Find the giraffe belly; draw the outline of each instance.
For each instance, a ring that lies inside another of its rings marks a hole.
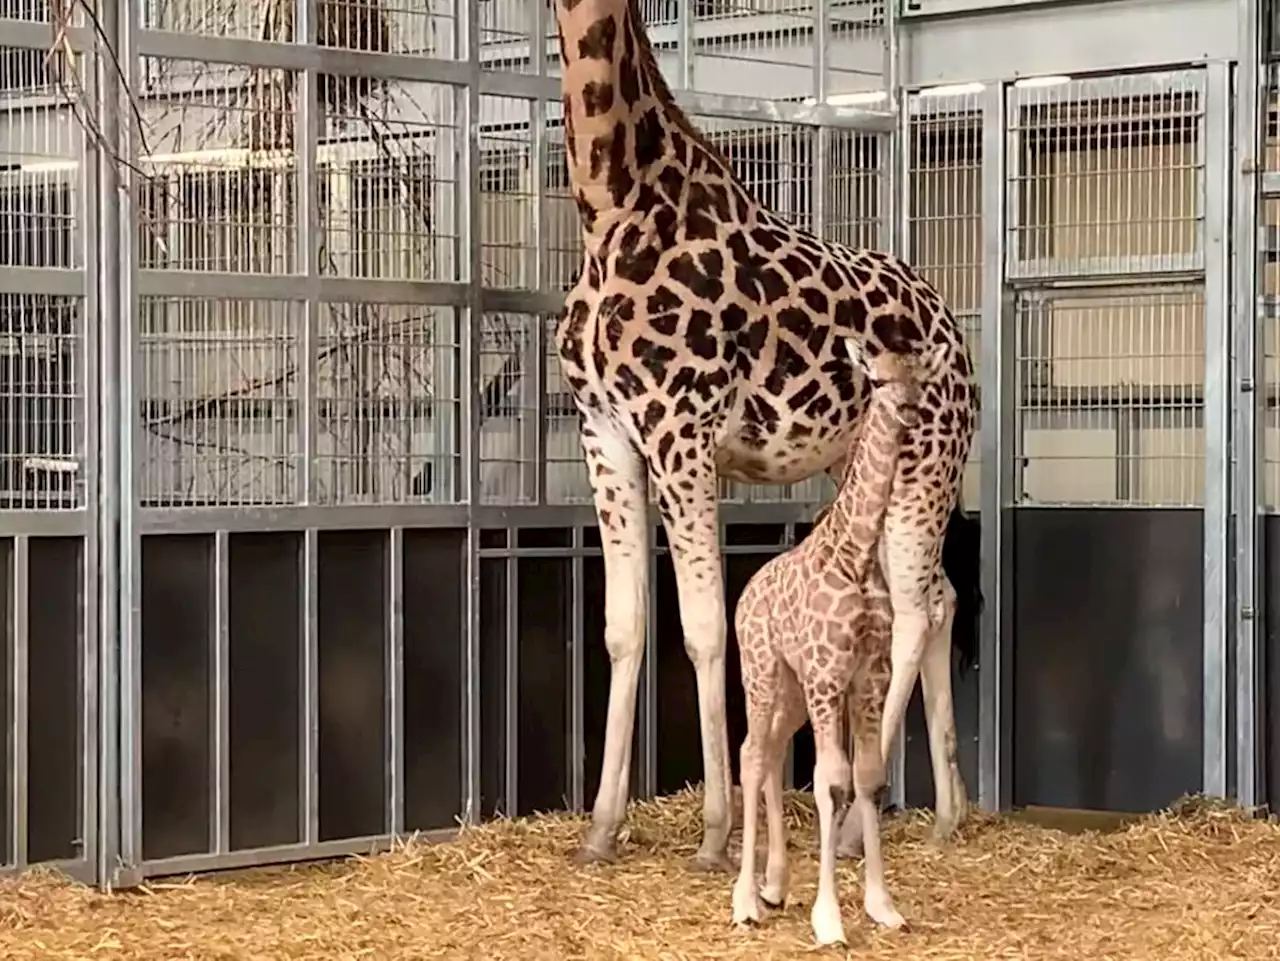
[[[716,470],[721,476],[741,482],[764,484],[785,484],[799,482],[825,470],[845,454],[851,436],[851,426],[819,436],[815,434],[801,440],[785,440],[785,434],[761,442],[752,437],[731,432],[719,445],[716,454]]]

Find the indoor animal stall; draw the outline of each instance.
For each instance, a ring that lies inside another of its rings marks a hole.
[[[572,405],[551,341],[563,294],[582,266],[579,221],[566,170],[556,5],[535,0],[0,0],[0,611],[4,611],[0,812],[0,945],[4,957],[780,957],[805,949],[815,850],[806,795],[814,749],[802,731],[788,760],[797,883],[787,910],[748,935],[728,929],[731,879],[686,870],[700,825],[690,785],[702,779],[697,704],[664,534],[654,527],[647,643],[630,780],[638,806],[616,867],[584,870],[569,860],[599,783],[609,678],[600,541]],[[853,949],[877,957],[1196,957],[1272,944],[1280,916],[1260,898],[1280,885],[1280,832],[1252,811],[1280,794],[1280,560],[1280,341],[1280,227],[1279,42],[1267,0],[634,0],[676,100],[762,204],[825,239],[899,252],[937,286],[967,331],[982,413],[944,563],[963,596],[956,631],[978,654],[953,677],[962,772],[977,812],[951,847],[924,843],[933,785],[918,694],[893,761],[887,852],[891,884],[913,931],[885,934],[858,920],[855,872],[842,881]],[[802,539],[831,489],[820,477],[784,487],[721,482],[725,586],[730,605],[761,563]],[[1025,820],[1025,807],[1148,815],[1105,833],[1066,834]],[[732,765],[745,725],[732,636],[727,671]]]

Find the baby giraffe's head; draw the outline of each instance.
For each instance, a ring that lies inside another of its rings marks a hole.
[[[846,338],[845,345],[853,364],[869,381],[875,398],[886,405],[893,417],[905,427],[915,426],[919,421],[919,405],[923,385],[936,378],[941,370],[945,357],[946,345],[939,345],[924,354],[883,350],[871,358],[867,357],[861,344],[853,338]]]

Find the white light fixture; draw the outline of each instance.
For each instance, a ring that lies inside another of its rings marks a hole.
[[[826,97],[826,104],[833,106],[848,106],[867,105],[881,102],[887,99],[887,93],[883,91],[865,91],[858,92],[834,94]]]
[[[1066,75],[1047,75],[1049,76],[1032,77],[1022,78],[1014,82],[1014,86],[1018,88],[1032,88],[1051,87],[1066,84],[1071,82],[1073,78]]]
[[[959,96],[981,92],[986,89],[985,84],[978,82],[971,83],[942,85],[924,89],[918,92],[918,96],[931,98]]]

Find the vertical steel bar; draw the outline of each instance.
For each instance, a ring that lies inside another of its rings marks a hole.
[[[28,833],[29,813],[28,770],[30,738],[29,721],[29,647],[30,640],[29,553],[30,539],[24,535],[14,538],[13,565],[11,580],[11,607],[13,646],[12,659],[10,737],[11,774],[10,793],[10,834],[12,839],[14,864],[20,869],[28,865]]]
[[[1005,650],[1004,612],[1011,599],[1005,574],[1005,545],[1012,542],[1007,526],[1013,490],[1015,381],[1013,326],[1005,309],[1004,272],[1006,216],[1006,92],[1003,85],[993,85],[983,93],[981,180],[982,239],[982,306],[980,341],[980,385],[981,517],[980,583],[985,602],[980,625],[979,654],[979,733],[978,798],[980,806],[991,811],[1004,809],[1010,802],[1008,776],[1010,732],[1005,713],[1009,705],[1007,666],[1011,652]]]
[[[213,853],[221,854],[229,851],[230,812],[229,793],[230,755],[230,699],[229,682],[230,678],[229,593],[229,533],[225,530],[214,533],[214,554],[212,567],[213,627],[210,648],[210,702],[212,706],[210,758],[210,781],[212,793],[210,833]]]
[[[396,526],[390,529],[388,544],[388,626],[384,701],[385,705],[387,738],[386,753],[387,829],[396,838],[405,832],[404,648],[404,527]]]
[[[899,87],[899,64],[900,60],[901,26],[899,14],[899,0],[890,0],[884,4],[884,38],[885,42],[884,73],[884,88],[887,93],[889,105],[897,105],[903,93]]]
[[[318,145],[321,134],[321,111],[318,105],[318,73],[308,68],[298,78],[299,87],[296,108],[297,171],[294,184],[297,219],[296,253],[300,271],[308,280],[308,291],[304,301],[299,352],[299,372],[297,388],[300,398],[295,407],[295,429],[300,429],[296,497],[299,504],[311,504],[315,493],[315,464],[318,423],[318,374],[320,305],[315,289],[319,279],[321,233],[322,226],[318,201]],[[317,36],[316,0],[296,0],[295,43],[314,46]]]
[[[825,124],[818,127],[812,141],[814,153],[812,165],[812,230],[819,237],[826,236],[829,202],[829,187],[827,173],[832,132],[829,126]],[[815,19],[815,35],[812,84],[814,98],[819,105],[825,103],[827,95],[828,65],[830,29],[827,3],[818,2],[814,5]],[[793,132],[793,136],[801,134],[801,128]]]
[[[693,88],[694,80],[694,6],[695,0],[677,0],[677,32],[676,51],[677,55],[676,88],[682,90],[689,90]]]
[[[102,0],[97,12],[104,32],[102,49],[115,49],[119,72],[110,57],[99,58],[102,140],[120,151],[124,165],[102,150],[98,157],[100,181],[98,243],[117,254],[107,259],[98,285],[102,312],[98,320],[102,336],[101,383],[102,500],[99,521],[104,554],[100,599],[103,629],[100,682],[106,695],[101,723],[103,798],[99,835],[112,841],[100,845],[98,879],[107,887],[130,887],[142,880],[138,866],[142,856],[141,746],[141,541],[135,529],[136,477],[142,454],[138,428],[137,384],[138,346],[132,323],[138,305],[133,286],[136,236],[127,226],[134,223],[130,160],[137,155],[140,132],[132,122],[122,129],[123,103],[127,91],[133,88],[139,65],[133,50],[141,12],[137,6],[112,0]]]
[[[658,641],[656,633],[658,572],[657,526],[645,519],[649,529],[649,593],[646,618],[645,646],[638,688],[638,715],[637,722],[640,757],[639,782],[631,791],[632,798],[653,796],[657,791],[657,716],[656,703],[658,654],[656,648]]]
[[[464,754],[464,813],[467,823],[478,823],[481,817],[481,723],[480,586],[481,582],[480,535],[476,513],[481,497],[480,471],[481,391],[480,345],[483,316],[480,264],[482,260],[480,185],[480,3],[458,0],[455,8],[464,31],[463,43],[468,69],[468,85],[457,93],[457,111],[465,137],[459,154],[459,182],[465,213],[459,225],[459,247],[463,262],[462,270],[470,285],[462,337],[462,383],[466,385],[462,406],[461,454],[465,470],[464,495],[468,507],[466,623],[464,667],[463,728],[465,733]]]
[[[101,423],[99,419],[105,387],[100,372],[104,331],[96,319],[102,317],[102,292],[94,279],[102,277],[116,250],[100,243],[99,203],[103,188],[95,143],[82,128],[78,148],[83,176],[77,202],[82,227],[78,238],[86,276],[85,307],[78,314],[76,332],[80,345],[75,364],[74,383],[84,391],[76,410],[77,453],[83,466],[84,484],[82,499],[88,522],[81,558],[81,618],[79,629],[78,681],[81,694],[79,824],[80,852],[98,884],[104,882],[99,856],[101,843],[99,786],[108,782],[107,772],[101,769],[101,715],[106,698],[114,696],[115,685],[104,687],[100,662],[104,640],[100,590],[108,575],[105,552],[108,548],[100,527],[103,478],[101,471]],[[101,116],[103,86],[97,72],[110,64],[110,58],[97,51],[94,70],[86,71],[86,99]],[[110,576],[112,585],[117,584],[113,561]],[[6,852],[0,851],[0,864]]]
[[[507,558],[507,589],[505,603],[503,675],[504,720],[504,814],[514,818],[518,810],[519,732],[519,675],[520,671],[519,650],[519,558],[512,556]],[[515,546],[518,529],[513,527],[507,530],[507,544]]]
[[[585,580],[583,549],[584,545],[584,528],[576,523],[573,529],[572,542],[574,553],[571,563],[571,615],[569,659],[569,736],[570,780],[569,789],[571,809],[577,813],[585,809],[585,758],[584,677],[585,644],[584,631]]]
[[[1204,152],[1204,193],[1205,311],[1204,434],[1205,452],[1203,685],[1203,791],[1210,796],[1225,797],[1228,793],[1228,705],[1227,698],[1228,648],[1226,617],[1230,583],[1228,544],[1230,520],[1230,427],[1232,391],[1228,383],[1232,337],[1230,325],[1228,224],[1229,150],[1231,138],[1230,83],[1229,66],[1222,61],[1207,65],[1204,109],[1199,141]]]
[[[1266,392],[1257,389],[1266,383],[1265,352],[1257,349],[1263,337],[1257,277],[1264,270],[1258,252],[1259,172],[1261,165],[1266,79],[1260,35],[1260,0],[1238,0],[1240,39],[1234,86],[1234,151],[1231,158],[1233,185],[1231,218],[1233,262],[1231,302],[1235,368],[1232,431],[1236,476],[1235,608],[1236,800],[1249,808],[1265,801],[1263,713],[1265,656],[1258,608],[1265,560],[1261,492],[1265,491],[1265,441],[1259,407]]]
[[[301,564],[301,623],[302,627],[300,669],[300,755],[302,770],[299,778],[301,839],[304,844],[313,846],[319,839],[319,648],[318,625],[318,531],[309,527],[304,531]]]

